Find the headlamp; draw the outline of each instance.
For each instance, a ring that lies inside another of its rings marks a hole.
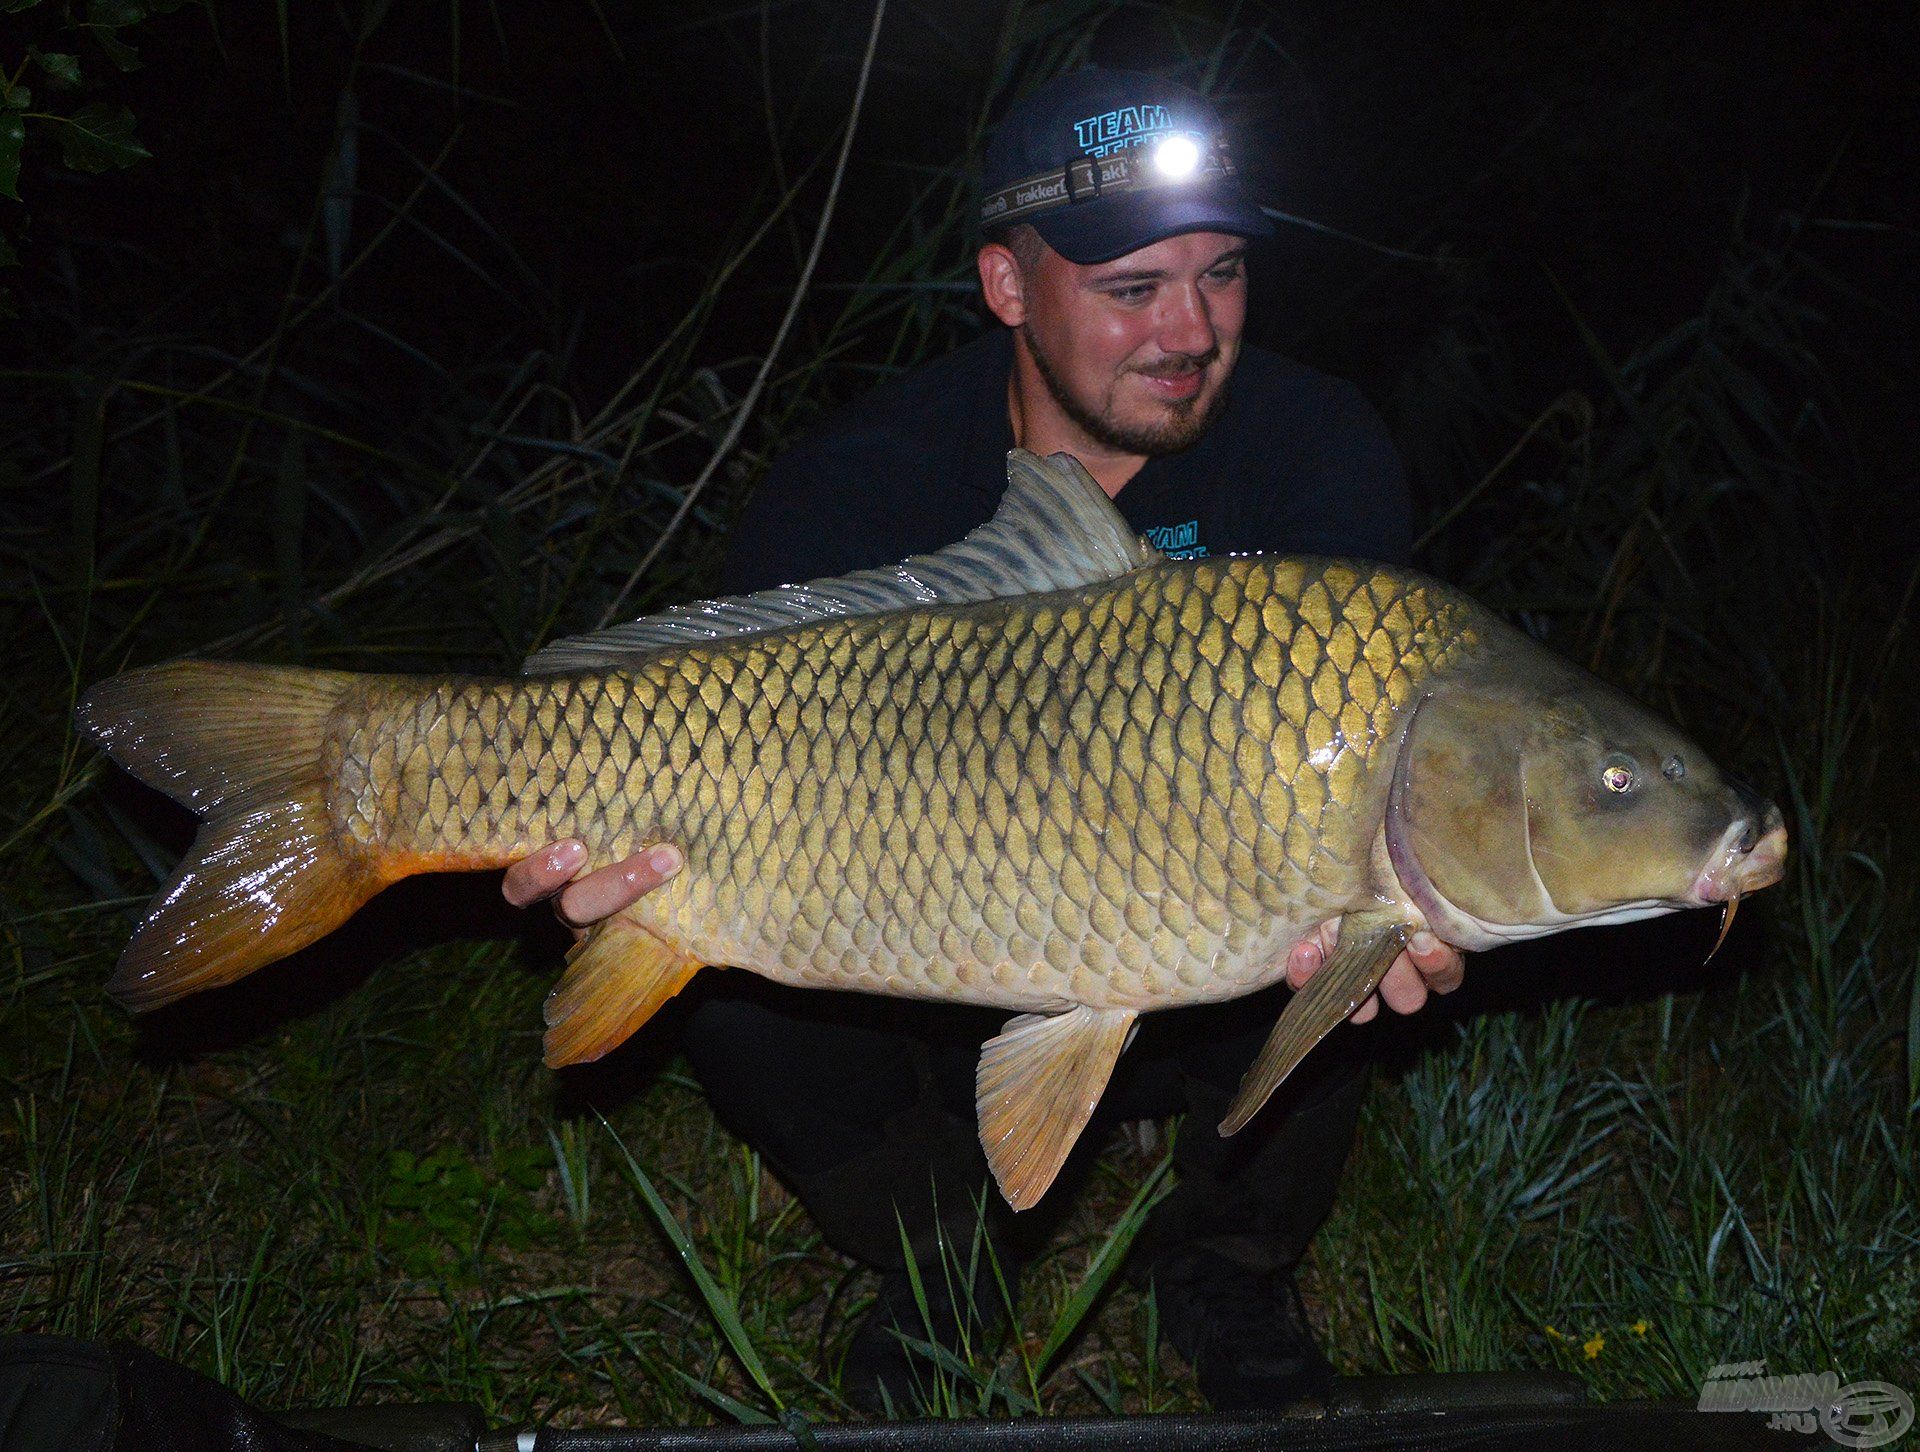
[[[1223,140],[1193,132],[1168,132],[1102,157],[1081,156],[1062,168],[1024,178],[983,197],[979,221],[984,228],[1007,226],[1056,209],[1110,195],[1190,184],[1203,179],[1234,175]]]
[[[1153,148],[1153,164],[1163,178],[1172,181],[1182,180],[1191,175],[1199,166],[1201,159],[1199,147],[1191,137],[1183,134],[1174,134],[1160,140]]]

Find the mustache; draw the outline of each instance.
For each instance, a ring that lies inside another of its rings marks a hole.
[[[1180,377],[1205,368],[1220,357],[1220,349],[1216,346],[1201,354],[1169,354],[1151,364],[1133,370],[1147,377],[1160,378]]]

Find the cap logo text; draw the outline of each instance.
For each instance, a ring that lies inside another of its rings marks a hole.
[[[1099,158],[1121,149],[1139,145],[1146,137],[1173,129],[1173,123],[1166,107],[1161,105],[1145,105],[1118,108],[1073,122],[1076,142],[1086,156]]]

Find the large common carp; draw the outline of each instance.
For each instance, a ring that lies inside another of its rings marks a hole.
[[[1341,920],[1337,948],[1286,1008],[1221,1128],[1241,1127],[1316,1041],[1360,1005],[1415,928],[1466,949],[1739,898],[1780,878],[1787,842],[1779,811],[1728,780],[1674,729],[1441,583],[1404,569],[1300,556],[1169,561],[1141,541],[1076,462],[1015,452],[999,513],[956,545],[883,569],[681,608],[543,650],[520,679],[415,678],[183,661],[123,674],[89,692],[78,720],[118,763],[206,817],[192,850],[128,946],[109,986],[136,1011],[236,979],[327,934],[388,883],[418,872],[496,868],[557,837],[583,837],[598,865],[664,840],[684,849],[686,869],[579,945],[546,1007],[548,1063],[589,1061],[616,1047],[705,964],[742,967],[784,983],[1006,1007],[1019,1012],[984,1048],[977,1083],[982,1138],[1000,1189],[1017,1209],[1037,1202],[1092,1113],[1140,1012],[1244,996],[1282,978],[1289,948],[1327,919]]]

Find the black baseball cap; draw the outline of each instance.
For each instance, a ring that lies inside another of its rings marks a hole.
[[[1059,254],[1081,265],[1108,261],[1171,236],[1198,231],[1216,231],[1244,237],[1270,236],[1274,226],[1246,194],[1230,159],[1220,118],[1209,102],[1194,90],[1146,73],[1089,68],[1051,80],[1014,103],[988,139],[982,174],[981,225],[988,230],[1027,222]]]

